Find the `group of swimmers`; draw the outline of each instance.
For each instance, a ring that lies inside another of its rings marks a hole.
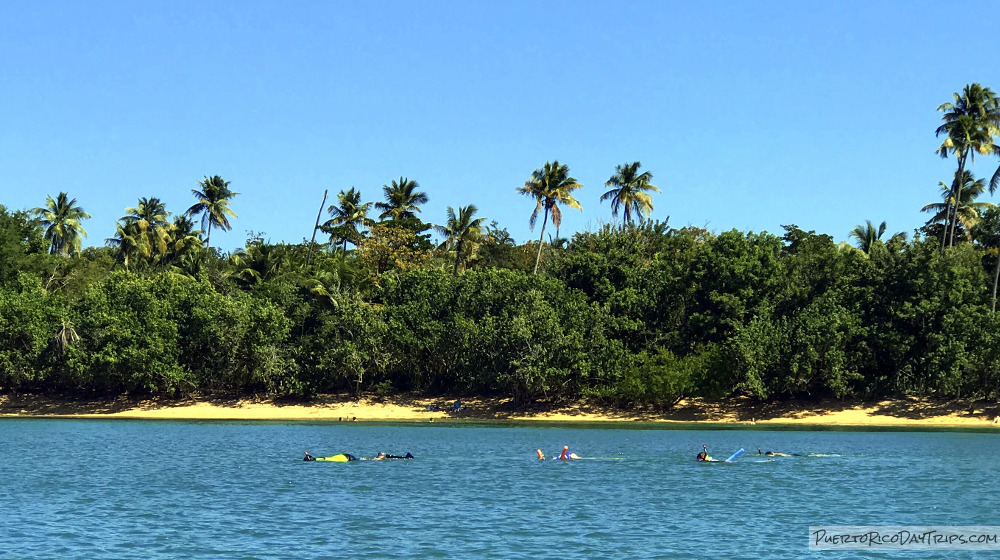
[[[379,452],[375,457],[365,457],[359,458],[347,453],[338,455],[343,456],[345,461],[371,460],[375,461],[391,459],[411,459],[415,457],[409,452],[402,456],[387,454],[383,452]],[[318,459],[307,452],[309,451],[304,451],[305,455],[302,461],[315,461]]]
[[[706,445],[703,443],[703,451],[698,453],[696,460],[700,462],[719,462],[719,460],[713,458],[708,454]],[[758,446],[758,456],[777,457],[793,456],[795,454],[790,454],[781,452],[767,451],[763,453]]]
[[[408,452],[403,456],[387,454],[383,452],[379,452],[376,456],[359,458],[349,454],[339,454],[347,461],[370,460],[375,461],[391,459],[411,459],[415,457]],[[565,460],[573,460],[582,458],[575,453],[570,451],[567,444],[558,456],[552,459]],[[699,462],[719,462],[719,460],[711,457],[707,451],[707,446],[703,444],[703,450],[697,454],[696,459]],[[781,452],[768,451],[764,452],[759,447],[757,450],[759,456],[775,457],[782,457],[795,455]],[[305,455],[302,461],[315,461],[318,459],[305,451]],[[535,449],[539,461],[547,459],[541,449]],[[326,458],[320,458],[321,461]]]

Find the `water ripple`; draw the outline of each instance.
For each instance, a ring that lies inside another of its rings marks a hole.
[[[200,423],[4,420],[0,424],[0,558],[57,557],[73,559],[164,558],[320,558],[359,554],[374,558],[687,558],[694,556],[737,558],[799,558],[805,555],[809,525],[888,524],[992,525],[996,495],[993,463],[1000,445],[990,434],[710,431],[239,423]],[[815,455],[767,459],[749,454],[732,464],[698,464],[692,460],[703,442],[723,457],[735,448],[764,448]],[[301,449],[323,454],[414,453],[413,461],[303,463]],[[565,444],[590,461],[536,461],[535,447],[553,456]],[[975,553],[959,553],[941,558],[976,558]]]

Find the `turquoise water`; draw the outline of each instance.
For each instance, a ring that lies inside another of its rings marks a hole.
[[[360,554],[370,558],[802,558],[990,558],[985,552],[893,553],[809,552],[809,525],[998,525],[997,459],[1000,455],[1000,438],[990,433],[616,429],[482,426],[36,420],[0,420],[0,558],[116,559],[121,558],[335,558]],[[300,461],[304,449],[318,456],[345,452],[360,456],[414,453],[414,461],[320,463]],[[749,453],[733,464],[704,464],[693,461],[703,442],[718,459],[743,446]],[[535,448],[556,456],[564,443],[587,460],[538,462]],[[821,455],[765,459],[752,455],[758,448]]]

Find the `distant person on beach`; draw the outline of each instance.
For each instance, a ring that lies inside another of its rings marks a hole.
[[[304,451],[305,455],[303,459],[303,461],[315,461],[316,459],[312,455],[307,452],[309,451]]]

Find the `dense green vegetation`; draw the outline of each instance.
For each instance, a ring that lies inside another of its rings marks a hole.
[[[174,219],[159,198],[145,197],[126,210],[107,246],[82,248],[86,212],[64,192],[30,212],[0,208],[0,390],[78,395],[241,393],[304,396],[336,391],[511,395],[518,403],[586,397],[621,406],[669,406],[684,396],[776,398],[814,396],[871,398],[904,395],[995,398],[1000,394],[1000,316],[995,311],[1000,213],[992,204],[974,201],[987,187],[968,173],[969,154],[1000,155],[996,95],[975,83],[944,110],[942,157],[955,153],[959,165],[951,185],[942,184],[943,201],[923,208],[934,216],[911,240],[868,222],[850,233],[857,247],[788,224],[781,235],[681,228],[646,219],[652,206],[652,175],[636,162],[619,166],[606,184],[614,217],[623,209],[622,223],[544,243],[545,224],[560,225],[561,207],[580,208],[571,192],[582,187],[563,163],[545,163],[516,191],[534,200],[524,217],[543,220],[539,240],[518,245],[496,221],[487,226],[473,204],[449,210],[446,225],[425,224],[418,216],[430,197],[404,176],[383,187],[384,202],[365,202],[359,189],[342,190],[317,230],[330,238],[323,243],[271,244],[252,234],[243,248],[228,255],[208,245],[211,228],[229,229],[236,194],[220,176],[206,177],[192,193],[198,202]],[[986,118],[955,116],[961,109]],[[378,222],[367,216],[372,207],[380,212]]]

